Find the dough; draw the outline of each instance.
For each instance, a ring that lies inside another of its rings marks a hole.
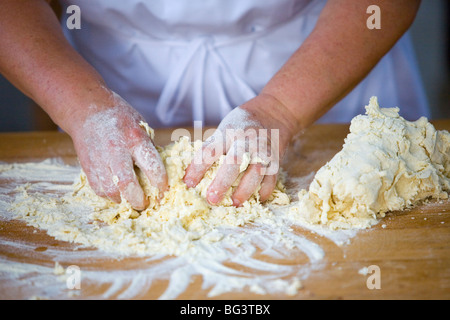
[[[220,205],[212,207],[205,199],[206,191],[224,158],[215,163],[198,186],[192,189],[187,188],[182,179],[195,151],[202,145],[200,141],[191,142],[187,136],[163,148],[158,148],[167,170],[170,187],[159,204],[156,200],[157,192],[137,169],[137,175],[152,203],[144,212],[135,212],[125,200],[120,205],[97,196],[89,186],[85,175],[78,168],[54,163],[49,159],[41,163],[0,164],[0,177],[8,182],[0,198],[0,213],[12,212],[6,219],[22,219],[30,225],[44,230],[56,239],[96,248],[119,257],[142,255],[155,263],[144,277],[143,270],[133,270],[131,283],[124,282],[122,270],[116,275],[108,270],[108,279],[118,280],[110,286],[122,294],[133,287],[147,289],[152,281],[165,276],[171,280],[163,297],[176,297],[190,285],[193,276],[200,275],[205,280],[201,288],[210,288],[210,296],[248,287],[251,292],[295,294],[301,286],[300,278],[321,265],[325,253],[319,245],[309,240],[290,225],[299,225],[322,234],[337,234],[340,245],[347,230],[334,231],[329,229],[357,229],[370,227],[391,210],[403,210],[429,198],[446,199],[450,190],[450,134],[446,131],[438,131],[424,118],[409,123],[399,116],[398,108],[386,109],[379,108],[376,98],[371,98],[366,114],[354,118],[342,150],[317,172],[309,188],[298,192],[299,199],[292,202],[288,194],[295,194],[298,190],[285,190],[283,182],[286,177],[282,173],[270,200],[262,205],[256,193],[238,209],[232,206],[231,196],[234,186],[230,189]],[[301,251],[310,262],[292,265],[290,259]],[[255,160],[245,153],[241,172]],[[84,276],[95,282],[100,274],[88,270]],[[260,254],[273,258],[274,263],[259,260]],[[141,123],[151,137],[153,132],[146,123]],[[53,272],[58,274],[65,271],[56,264]],[[11,180],[19,184],[17,189],[11,191]],[[228,262],[238,267],[229,267]]]
[[[93,219],[103,222],[115,229],[126,237],[134,238],[137,242],[142,241],[146,251],[154,253],[175,254],[181,254],[185,249],[185,245],[192,241],[205,238],[218,227],[225,226],[241,226],[259,219],[271,219],[272,213],[268,207],[260,203],[257,191],[239,208],[234,207],[231,196],[243,172],[228,191],[219,205],[215,206],[209,204],[206,200],[206,190],[214,178],[221,163],[225,160],[225,156],[221,156],[217,162],[208,170],[200,183],[194,188],[188,188],[183,181],[185,170],[192,160],[195,150],[201,147],[202,141],[191,142],[186,136],[163,148],[157,147],[168,174],[169,190],[165,192],[163,198],[157,202],[158,190],[151,185],[143,173],[137,167],[136,171],[139,181],[150,201],[149,207],[141,212],[136,212],[125,199],[119,204],[97,196],[90,187],[83,171],[75,185],[75,192],[72,196],[85,203],[89,203],[94,210]],[[276,187],[267,203],[280,206],[290,204],[290,199],[285,190],[282,178],[280,174]],[[248,166],[250,159],[243,159]]]
[[[446,199],[450,188],[450,134],[446,131],[438,131],[423,117],[414,122],[410,122],[399,116],[399,108],[380,108],[376,97],[372,97],[366,109],[366,115],[357,116],[352,120],[349,134],[346,138],[342,150],[317,172],[308,190],[303,189],[298,194],[299,200],[291,204],[283,184],[283,179],[279,179],[277,186],[267,204],[284,205],[291,219],[313,224],[324,225],[332,229],[367,228],[375,223],[389,211],[403,210],[429,198]],[[166,222],[178,223],[184,229],[188,231],[191,238],[200,238],[206,233],[221,225],[240,226],[262,216],[270,217],[271,211],[259,202],[258,195],[254,194],[240,209],[232,206],[231,194],[239,182],[239,178],[218,206],[212,206],[205,200],[206,192],[225,156],[221,157],[206,174],[203,180],[193,189],[187,188],[183,181],[185,170],[192,160],[194,151],[201,147],[201,141],[191,142],[188,137],[183,137],[178,141],[158,150],[167,170],[170,187],[159,204],[157,200],[158,191],[151,186],[145,176],[137,170],[138,178],[151,201],[150,207],[139,214],[125,201],[118,205],[96,196],[88,186],[86,178],[82,175],[77,188],[77,194],[82,194],[91,200],[98,211],[95,218],[111,225],[119,221],[129,219],[135,227],[146,231],[150,236],[162,231]],[[250,161],[248,156],[244,154],[242,172]],[[150,136],[153,132],[147,125],[143,124]]]
[[[364,115],[357,116],[352,120],[349,134],[346,138],[342,150],[317,172],[309,188],[299,192],[299,201],[291,210],[291,215],[314,224],[326,225],[332,228],[366,228],[377,222],[377,218],[384,217],[386,212],[406,209],[428,198],[446,199],[450,190],[450,134],[446,131],[438,131],[423,117],[414,122],[410,122],[399,116],[399,108],[380,108],[376,97],[372,97]]]
[[[298,200],[292,202],[284,186],[284,174],[280,175],[275,190],[267,203],[261,204],[256,193],[239,208],[232,206],[231,194],[239,179],[218,206],[212,206],[205,199],[207,190],[225,156],[215,163],[196,188],[188,188],[182,180],[196,150],[201,147],[202,141],[193,142],[187,137],[183,137],[178,141],[158,150],[167,170],[170,187],[160,202],[156,201],[157,192],[138,169],[138,178],[150,200],[150,206],[142,212],[136,212],[127,201],[117,204],[97,196],[89,186],[85,175],[81,172],[71,191],[60,198],[52,198],[48,194],[36,192],[28,193],[25,185],[22,196],[15,199],[11,207],[14,217],[45,230],[57,239],[74,242],[126,255],[133,254],[193,255],[210,256],[213,246],[224,256],[230,246],[238,247],[248,242],[248,229],[232,228],[251,224],[270,229],[270,241],[286,244],[288,248],[294,236],[287,230],[291,224],[319,226],[332,229],[369,228],[389,211],[406,209],[429,198],[446,199],[450,190],[450,134],[446,131],[437,131],[424,117],[412,123],[400,117],[398,108],[380,108],[374,96],[366,108],[368,114],[358,116],[353,119],[342,150],[317,172],[309,188],[298,192]],[[251,161],[249,155],[244,155],[242,171]],[[150,136],[154,133],[145,123],[141,123]],[[15,166],[5,165],[3,175]]]

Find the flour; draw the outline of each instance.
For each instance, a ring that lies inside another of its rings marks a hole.
[[[200,275],[205,289],[211,298],[227,292],[258,289],[259,294],[295,294],[295,290],[301,290],[300,280],[308,277],[311,271],[320,268],[324,253],[320,246],[303,236],[295,234],[288,224],[284,223],[282,216],[277,217],[268,208],[258,213],[258,209],[250,210],[247,204],[240,209],[224,204],[222,209],[214,210],[213,220],[202,224],[189,222],[201,216],[201,212],[192,218],[189,211],[179,213],[167,211],[167,220],[162,214],[154,217],[155,221],[131,209],[126,202],[118,205],[93,195],[78,167],[67,166],[57,161],[47,160],[41,163],[15,164],[2,172],[10,179],[16,171],[25,177],[27,173],[42,177],[41,183],[24,183],[21,179],[9,197],[10,204],[5,202],[1,211],[8,209],[11,214],[2,218],[23,220],[31,225],[44,230],[56,239],[77,243],[77,252],[54,251],[39,252],[40,256],[48,254],[50,259],[56,259],[59,265],[75,263],[88,259],[120,259],[127,256],[141,256],[143,260],[139,269],[106,271],[83,268],[83,281],[105,283],[111,283],[110,289],[103,293],[99,298],[131,298],[143,293],[157,280],[167,279],[169,284],[166,290],[160,295],[159,299],[173,299],[183,293],[190,285],[193,277]],[[58,297],[64,290],[64,283],[57,282],[49,286],[55,272],[52,266],[35,268],[14,262],[5,261],[3,275],[0,269],[0,276],[18,286],[25,283],[25,279],[32,279],[33,283],[45,283],[43,292],[34,289],[32,296],[44,298]],[[295,256],[301,264],[268,263],[253,257],[258,252],[263,255],[287,261]],[[195,189],[180,189],[184,192],[194,193],[207,213],[211,209]],[[6,270],[15,269],[18,264],[24,268],[20,275],[11,274]],[[57,180],[54,171],[65,179],[63,184],[48,182]],[[169,162],[169,155],[177,155],[175,146],[163,157]],[[21,247],[12,251],[27,252],[34,247]],[[10,242],[1,241],[2,248],[17,245]],[[223,263],[232,263],[246,271],[228,267]],[[67,180],[72,180],[77,176],[75,186],[65,184]],[[82,249],[90,247],[100,248],[101,252]],[[181,172],[170,177],[182,177]],[[280,185],[277,192],[283,193]],[[209,215],[202,218],[208,221]],[[155,203],[153,211],[158,210]],[[272,203],[274,207],[282,207]],[[224,198],[225,203],[231,202]]]
[[[251,198],[238,208],[234,207],[231,195],[237,184],[233,185],[219,205],[215,206],[209,204],[206,200],[206,192],[225,156],[221,157],[206,174],[202,181],[194,188],[189,188],[184,184],[183,179],[185,170],[190,163],[196,150],[201,147],[201,141],[191,142],[187,137],[183,137],[178,141],[160,150],[160,154],[168,175],[169,189],[159,201],[159,191],[150,184],[145,175],[137,168],[137,175],[142,186],[150,201],[149,207],[141,212],[135,211],[127,201],[123,200],[121,204],[116,204],[106,199],[96,196],[89,186],[85,175],[81,174],[74,187],[75,192],[66,198],[68,202],[88,204],[94,211],[91,218],[106,224],[110,227],[98,229],[97,233],[106,233],[91,240],[87,234],[82,236],[88,241],[87,245],[94,245],[104,250],[112,250],[126,254],[138,254],[142,255],[155,254],[180,255],[188,252],[192,254],[202,254],[198,249],[198,244],[208,244],[219,241],[224,242],[228,241],[223,233],[218,232],[218,227],[237,227],[261,221],[265,223],[274,224],[273,213],[266,207],[259,202],[257,193],[253,194]],[[285,194],[281,180],[268,203],[280,205],[289,205],[289,198]],[[114,234],[121,234],[120,241],[115,240]],[[72,234],[73,238],[81,236],[78,234]]]
[[[0,207],[10,213],[1,219],[20,219],[60,240],[76,243],[81,248],[95,248],[114,257],[138,256],[158,261],[138,272],[120,272],[120,276],[92,271],[83,273],[87,278],[111,281],[115,284],[102,296],[106,298],[121,292],[120,297],[131,297],[139,291],[147,289],[155,279],[166,278],[170,283],[160,298],[165,299],[175,298],[186,290],[194,276],[201,275],[204,287],[209,289],[209,296],[217,296],[226,292],[248,289],[259,294],[282,293],[292,295],[302,289],[302,281],[313,270],[322,268],[325,253],[317,243],[292,227],[298,226],[330,239],[338,245],[345,245],[360,229],[368,228],[383,218],[387,211],[402,210],[415,205],[428,198],[444,199],[448,197],[450,169],[449,165],[450,141],[448,131],[437,131],[424,117],[415,122],[406,121],[398,115],[398,109],[381,109],[373,98],[367,107],[367,114],[353,118],[349,134],[341,151],[315,174],[292,178],[281,175],[269,201],[262,205],[256,192],[239,208],[233,206],[231,195],[239,180],[228,191],[219,206],[210,205],[205,199],[207,189],[224,159],[224,155],[214,164],[196,188],[188,188],[183,182],[183,176],[195,153],[201,146],[201,141],[191,141],[186,137],[158,150],[166,168],[169,181],[169,189],[160,200],[157,191],[138,168],[136,173],[151,205],[142,212],[135,211],[124,199],[120,205],[95,195],[79,167],[71,167],[49,160],[40,163],[0,165],[0,179],[17,183],[16,190],[5,189],[0,200]],[[294,257],[302,263],[296,265],[271,263],[255,258],[256,254],[289,261]],[[243,272],[223,265],[230,262],[253,271]],[[241,169],[253,162],[248,154]],[[150,136],[154,132],[144,123],[140,123]],[[296,186],[296,190],[285,189],[289,183]],[[59,174],[62,183],[53,183]],[[127,284],[130,290],[122,291]]]

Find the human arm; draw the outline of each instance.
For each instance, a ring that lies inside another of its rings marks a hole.
[[[407,30],[413,21],[420,4],[420,0],[371,1],[329,0],[323,10],[313,31],[299,48],[267,84],[258,96],[239,107],[247,112],[248,116],[269,130],[279,130],[280,137],[278,159],[281,159],[291,138],[302,130],[308,127],[353,89],[373,68]],[[243,203],[256,189],[254,183],[246,183],[246,181],[262,181],[260,192],[261,200],[267,199],[277,180],[268,176],[258,177],[259,173],[254,170],[248,170],[245,175],[253,176],[242,181],[232,197],[236,204]],[[211,184],[209,202],[214,203],[223,196],[224,192],[230,185],[229,176],[224,169]],[[366,22],[368,16],[366,12],[368,5],[377,4],[381,10],[382,26],[380,30],[367,29]],[[195,186],[208,168],[208,164],[193,164],[188,168],[185,178],[186,183],[191,186]],[[233,169],[228,169],[236,173],[236,164]]]
[[[163,191],[167,188],[167,177],[164,167],[150,138],[139,124],[143,119],[135,110],[108,88],[101,76],[70,45],[65,39],[58,21],[46,0],[1,0],[0,5],[0,72],[13,84],[45,110],[56,124],[71,136],[82,166],[94,191],[98,194],[117,202],[123,197],[137,209],[144,209],[148,201],[139,185],[133,169],[134,164],[138,165],[147,175],[151,183]]]

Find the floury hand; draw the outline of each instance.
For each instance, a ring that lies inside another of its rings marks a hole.
[[[187,169],[184,180],[188,187],[195,187],[201,180],[206,172],[220,156],[225,155],[225,159],[218,171],[216,177],[208,188],[207,199],[209,203],[215,205],[219,204],[227,191],[237,179],[241,172],[245,171],[232,196],[233,204],[238,207],[259,190],[260,201],[264,201],[269,198],[276,184],[280,161],[292,136],[282,117],[270,115],[283,107],[278,101],[270,96],[260,95],[241,106],[236,108],[225,117],[213,135],[205,141],[201,149],[195,154],[192,162]]]
[[[92,112],[72,137],[82,167],[92,188],[99,196],[106,197],[115,202],[120,203],[122,198],[127,200],[135,210],[143,210],[148,206],[149,202],[139,183],[134,168],[135,164],[143,171],[152,185],[158,188],[161,195],[168,187],[166,170],[151,139],[141,124],[144,119],[132,107],[116,94],[112,93],[108,108],[95,106],[91,107]]]

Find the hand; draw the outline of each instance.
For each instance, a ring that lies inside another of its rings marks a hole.
[[[192,162],[187,168],[184,180],[188,187],[195,187],[201,180],[206,172],[220,156],[226,154],[225,161],[218,170],[217,174],[207,191],[207,201],[213,205],[219,204],[227,191],[238,177],[243,169],[246,170],[232,196],[233,204],[237,207],[250,198],[259,187],[260,201],[264,202],[269,198],[276,185],[279,163],[292,137],[291,124],[286,120],[290,117],[275,115],[284,110],[282,104],[273,97],[266,95],[259,95],[245,104],[236,108],[225,117],[213,135],[205,141],[201,149],[196,152]],[[251,161],[247,168],[243,167],[243,159],[247,156]]]
[[[75,130],[71,130],[71,135],[82,167],[88,179],[90,185],[97,195],[108,198],[116,203],[120,203],[122,198],[126,199],[135,210],[143,210],[148,206],[149,201],[139,183],[134,169],[135,165],[139,167],[149,180],[151,184],[159,189],[160,195],[167,189],[168,183],[165,168],[151,139],[140,123],[143,119],[140,114],[136,111],[118,95],[113,93],[107,104],[108,108],[95,106],[90,107],[89,114]]]

